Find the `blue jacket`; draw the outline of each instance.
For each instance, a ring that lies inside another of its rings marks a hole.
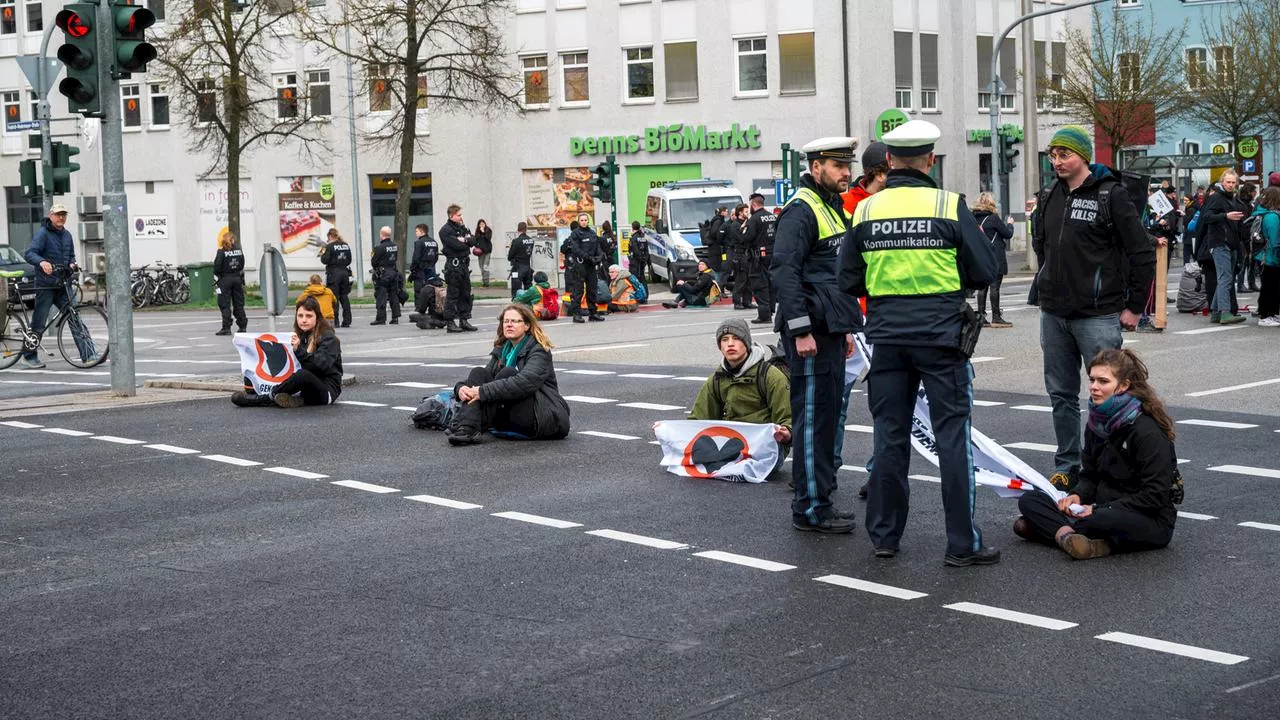
[[[1280,267],[1280,213],[1264,208],[1260,205],[1253,212],[1253,216],[1262,216],[1260,220],[1262,235],[1266,240],[1266,246],[1254,256],[1265,265],[1272,267]]]
[[[36,287],[57,287],[61,281],[50,275],[46,275],[40,267],[41,262],[47,261],[53,265],[68,266],[76,262],[74,242],[70,233],[66,229],[56,230],[48,218],[44,218],[25,254],[25,259],[36,268],[35,283]]]

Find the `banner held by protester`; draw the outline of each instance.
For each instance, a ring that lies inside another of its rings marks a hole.
[[[233,336],[233,345],[238,351],[241,362],[242,375],[257,395],[270,395],[277,385],[285,380],[300,368],[300,364],[292,349],[290,333],[238,333]]]
[[[663,451],[662,465],[667,471],[677,475],[698,478],[713,478],[733,482],[764,483],[779,461],[779,449],[774,437],[775,425],[726,421],[677,420],[654,423],[655,435]]]

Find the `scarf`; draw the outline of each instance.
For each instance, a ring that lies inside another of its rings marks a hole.
[[[529,339],[529,335],[527,333],[519,343],[513,343],[509,340],[504,343],[501,352],[501,359],[503,367],[509,367],[515,364],[516,357],[523,346]]]
[[[1101,404],[1095,404],[1090,400],[1087,427],[1105,441],[1112,433],[1133,423],[1142,412],[1141,401],[1128,393],[1117,393]]]

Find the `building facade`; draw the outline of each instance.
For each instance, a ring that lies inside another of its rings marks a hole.
[[[1020,13],[1021,0],[517,0],[502,32],[523,81],[525,112],[518,116],[463,115],[418,111],[426,149],[416,157],[411,222],[440,226],[448,203],[462,204],[468,225],[483,217],[495,229],[496,271],[505,266],[506,238],[520,220],[554,234],[578,211],[594,212],[598,224],[616,212],[620,226],[644,220],[646,192],[671,180],[706,177],[729,180],[745,195],[758,189],[769,196],[782,172],[782,144],[798,148],[816,137],[849,134],[869,143],[881,112],[896,107],[942,128],[937,175],[945,188],[974,195],[990,184],[991,150],[985,144],[992,38]],[[272,56],[270,82],[279,94],[307,98],[327,146],[321,153],[294,140],[249,154],[241,175],[242,244],[251,259],[269,242],[282,246],[292,277],[306,276],[320,267],[315,253],[328,225],[362,244],[366,257],[378,227],[391,224],[399,161],[390,148],[349,143],[347,118],[354,113],[358,135],[386,121],[376,79],[359,67],[352,78],[354,101],[348,103],[346,63],[296,42]],[[226,217],[226,179],[208,173],[211,159],[191,149],[192,127],[177,120],[182,102],[156,75],[137,74],[121,86],[132,263],[208,261]],[[38,51],[39,29],[59,9],[55,3],[1,1],[0,54],[0,93],[7,120],[34,119],[34,98],[13,58]],[[17,162],[39,154],[28,148],[28,133],[5,128],[0,157],[9,244],[24,248],[41,210],[17,188]],[[53,91],[54,131],[82,149],[70,196],[101,194],[96,123],[67,115],[63,98]],[[1088,21],[1073,11],[1035,20],[1036,77],[1049,77],[1063,60],[1062,23]],[[1008,95],[1001,98],[1001,123],[1023,128],[1021,32],[1007,40],[1000,64]],[[584,173],[612,153],[621,167],[615,208],[593,200]],[[1034,119],[1042,137],[1070,119],[1045,96]],[[1028,193],[1017,165],[1011,178],[1014,210]],[[56,29],[51,48],[62,42]]]

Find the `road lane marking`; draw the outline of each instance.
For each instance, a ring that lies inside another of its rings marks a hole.
[[[1227,689],[1225,692],[1229,694],[1243,690],[1280,679],[1280,674],[1279,674],[1257,680],[1238,686]]]
[[[659,411],[666,411],[683,410],[684,406],[667,405],[665,404],[640,402],[635,402],[631,403],[620,403],[617,407],[621,407]]]
[[[966,613],[1054,630],[1063,630],[1076,627],[1076,623],[991,606],[968,602],[960,602],[942,606],[945,608]]]
[[[401,491],[397,489],[363,482],[354,480],[340,480],[329,483],[337,485],[379,494],[396,493]]]
[[[658,549],[684,549],[690,547],[687,544],[607,529],[587,531],[585,534],[611,539]]]
[[[482,508],[482,505],[470,503],[429,495],[417,495],[413,496],[407,496],[405,499],[413,501],[436,505],[460,510]]]
[[[628,435],[611,433],[602,431],[579,431],[578,434],[605,438],[609,439],[626,440],[632,440],[641,439],[637,436],[632,436]]]
[[[1222,465],[1208,468],[1209,471],[1222,472],[1227,473],[1269,478],[1280,479],[1280,470],[1247,466],[1233,465]]]
[[[589,396],[569,395],[562,398],[569,401],[591,404],[604,404],[618,402],[614,399],[609,399]]]
[[[845,424],[845,430],[850,432],[867,433],[873,433],[873,426],[854,424]]]
[[[416,412],[417,408],[410,406],[392,406],[392,409],[397,410],[413,412]]]
[[[348,401],[338,400],[335,404],[341,404],[364,407],[387,407],[388,404],[346,400]]]
[[[983,356],[981,357],[976,357],[970,358],[969,363],[978,363],[995,361],[999,361],[1005,359],[1002,357]]]
[[[842,587],[904,600],[912,600],[927,597],[927,593],[920,592],[845,576],[833,574],[814,578],[815,581],[826,583]]]
[[[585,369],[577,369],[573,370],[560,371],[565,374],[576,374],[594,376],[615,375],[616,371],[593,370]]]
[[[777,572],[795,569],[797,566],[747,556],[720,551],[706,551],[693,554],[695,556],[740,565],[773,572]]]
[[[186,455],[193,454],[198,454],[202,451],[183,447],[159,443],[145,445],[146,448],[157,450],[174,454]]]
[[[1098,639],[1171,654],[1227,665],[1233,665],[1241,663],[1249,659],[1248,657],[1221,652],[1122,632],[1109,632],[1094,637]]]
[[[83,437],[93,435],[93,433],[83,431],[60,428],[44,428],[40,431],[64,436],[75,437]]]
[[[188,345],[176,345],[172,346],[165,346],[154,348],[154,350],[161,351],[168,350],[187,349],[191,349],[192,346]]]
[[[1177,517],[1193,520],[1198,520],[1205,521],[1218,519],[1218,517],[1210,515],[1186,512],[1184,511],[1177,511]]]
[[[1259,427],[1255,424],[1197,419],[1176,420],[1177,424],[1209,427],[1229,429],[1247,429]]]
[[[839,469],[842,470],[860,472],[865,473],[869,471],[863,466],[849,465],[841,465]]]
[[[705,382],[708,378],[704,376],[679,376],[672,379],[686,381]]]
[[[281,466],[264,468],[265,471],[288,476],[314,480],[327,478],[327,475]]]
[[[20,429],[35,429],[43,427],[43,426],[36,424],[19,421],[5,421],[0,423],[0,425],[3,425]]]
[[[127,445],[141,445],[146,443],[146,441],[132,439],[109,435],[96,435],[91,437],[92,439],[116,444]]]
[[[973,400],[973,405],[979,407],[992,407],[1005,405],[1006,403],[999,401],[977,400]]]
[[[674,377],[671,375],[663,374],[635,373],[621,374],[619,377],[642,379],[668,379]]]
[[[587,347],[571,348],[565,349],[557,347],[556,352],[557,356],[568,353],[598,351],[612,350],[644,347],[648,347],[647,343],[641,344],[623,344]]]
[[[62,381],[46,381],[24,380],[0,380],[0,383],[9,384],[36,385],[73,386],[84,387],[110,387],[109,383],[78,382]]]
[[[446,385],[417,382],[398,382],[396,383],[387,383],[388,386],[413,388],[422,389],[435,389],[447,387]]]
[[[557,519],[517,512],[507,511],[508,512],[491,513],[492,516],[561,529],[565,529],[577,527],[581,527],[581,524]]]
[[[1242,324],[1241,325],[1215,326],[1191,330],[1177,331],[1173,334],[1186,335],[1197,335],[1224,331],[1240,329],[1246,325]]]
[[[1055,445],[1040,443],[1022,442],[1004,444],[1004,447],[1010,449],[1021,449],[1033,451],[1048,452],[1056,452],[1057,448]]]
[[[1011,409],[1020,410],[1042,412],[1052,412],[1052,406],[1026,405],[1018,405],[1016,406],[1011,406]]]
[[[1280,525],[1249,521],[1237,524],[1240,525],[1238,526],[1280,532]]]
[[[249,467],[258,466],[264,464],[259,462],[235,457],[216,454],[200,455],[201,459],[209,460],[241,467]]]
[[[422,367],[445,368],[467,368],[472,367],[471,365],[458,363],[422,363]]]
[[[1231,386],[1196,392],[1184,393],[1188,397],[1201,397],[1215,394],[1247,389],[1280,383],[1280,378],[1267,380]]]

